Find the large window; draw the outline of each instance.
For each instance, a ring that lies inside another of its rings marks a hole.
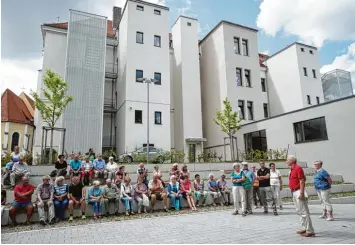
[[[161,85],[161,73],[154,73],[155,84],[157,85]]]
[[[240,118],[244,119],[245,117],[244,101],[245,100],[238,100],[239,114]]]
[[[154,116],[155,120],[155,124],[161,125],[162,123],[161,112],[156,111],[155,114],[155,118]]]
[[[244,56],[249,56],[248,45],[248,40],[244,39],[242,39],[243,53]]]
[[[143,70],[136,70],[136,82],[142,82],[144,81],[140,79],[143,79]]]
[[[245,134],[244,135],[245,147],[245,151],[248,152],[252,150],[257,150],[267,152],[268,148],[267,149],[267,144],[266,131],[264,130],[260,130],[262,131],[257,131]]]
[[[240,54],[240,39],[238,37],[234,37],[234,48],[235,54]]]
[[[261,78],[261,82],[262,92],[266,92],[266,85],[265,78]]]
[[[154,37],[154,46],[159,47],[161,47],[161,37],[156,35]]]
[[[11,151],[14,151],[14,147],[19,145],[19,134],[18,132],[14,132],[12,135],[11,147]]]
[[[268,108],[268,104],[267,103],[263,103],[264,117],[267,118],[269,117]]]
[[[143,43],[143,32],[136,32],[136,43],[144,44]]]
[[[251,81],[250,70],[244,70],[245,81],[246,83],[246,87],[251,87]]]
[[[135,110],[135,123],[140,124],[142,124],[142,110]]]
[[[312,120],[303,121],[295,123],[294,124],[295,142],[298,143],[317,141],[324,140],[328,140],[327,133],[325,118],[326,117],[319,117],[321,118],[310,119]]]
[[[253,102],[251,101],[247,101],[248,116],[249,121],[250,120],[254,120],[253,111]]]
[[[243,86],[242,77],[242,69],[240,68],[236,68],[236,78],[237,86]]]

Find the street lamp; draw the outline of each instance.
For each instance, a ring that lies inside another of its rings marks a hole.
[[[146,163],[148,166],[149,162],[149,135],[150,137],[149,132],[150,128],[148,127],[150,126],[149,119],[149,103],[150,105],[149,96],[149,86],[152,82],[154,84],[158,82],[156,79],[150,78],[140,78],[136,80],[138,81],[147,83],[147,144]]]

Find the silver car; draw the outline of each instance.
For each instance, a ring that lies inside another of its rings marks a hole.
[[[130,153],[121,154],[119,158],[120,162],[125,162],[129,163],[137,161],[140,161],[140,159],[134,159],[137,158],[137,155],[142,155],[142,157],[147,155],[147,147],[140,147],[142,148],[138,148],[137,150]],[[162,153],[163,155],[163,149],[161,149],[153,147],[149,147],[149,160],[150,162],[154,162],[163,163],[164,159]]]

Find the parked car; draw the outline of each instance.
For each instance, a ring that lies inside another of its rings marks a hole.
[[[131,162],[140,161],[141,157],[140,159],[137,159],[137,156],[142,155],[142,157],[147,154],[147,147],[143,147],[139,148],[135,151],[128,153],[123,154],[119,156],[119,160],[120,162],[124,162],[131,163]],[[149,147],[149,161],[151,162],[155,162],[162,163],[164,162],[163,153],[164,152],[163,149],[158,148],[154,147]]]

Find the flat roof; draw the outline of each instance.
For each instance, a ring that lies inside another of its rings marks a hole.
[[[308,45],[298,42],[295,42],[278,51],[270,56],[265,60],[267,60],[286,50],[291,47],[295,45],[299,45],[302,46],[316,50],[319,50],[316,47]]]
[[[201,44],[211,35],[223,24],[226,24],[241,28],[256,32],[258,32],[258,30],[256,29],[245,26],[231,22],[223,20],[222,20],[200,41],[199,44]]]

